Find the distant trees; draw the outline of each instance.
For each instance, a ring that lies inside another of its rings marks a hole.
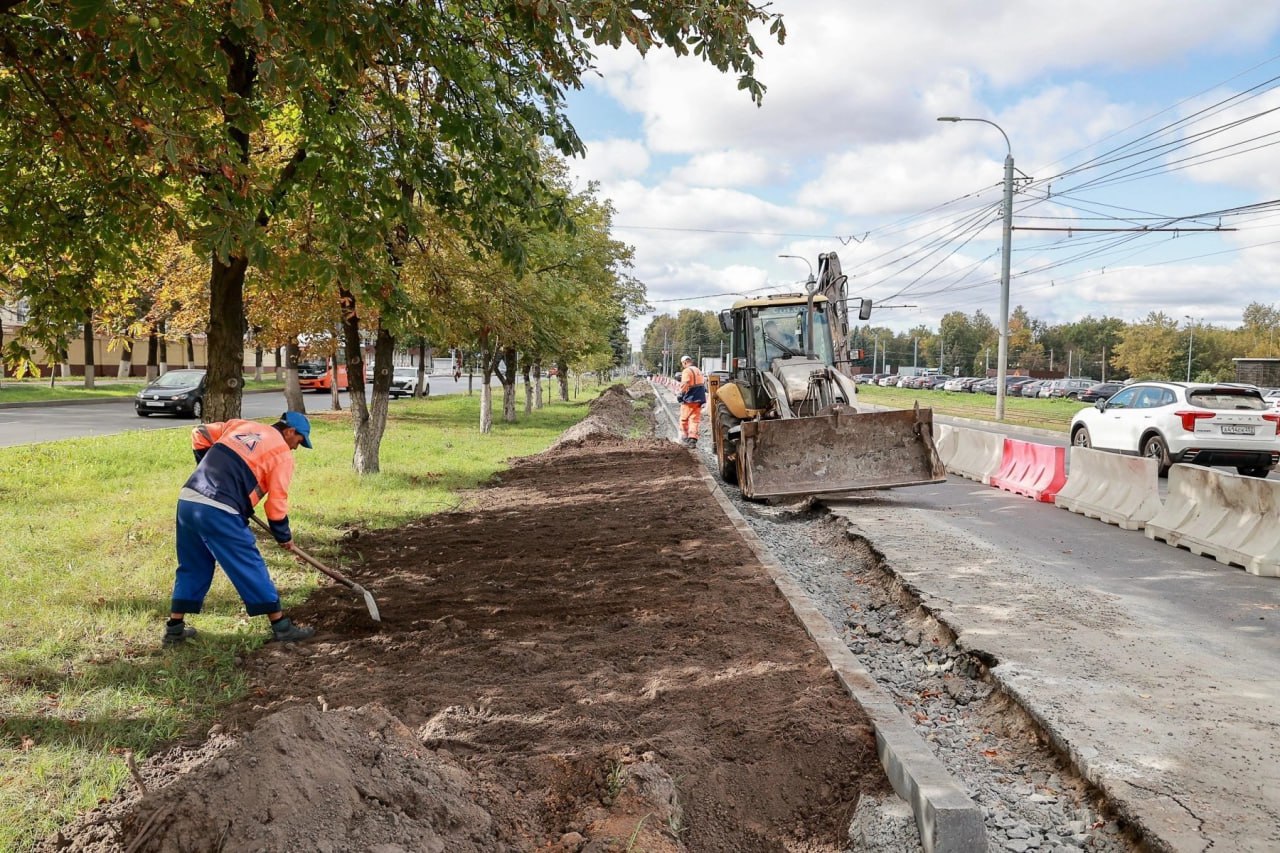
[[[1047,370],[1097,379],[1154,378],[1185,379],[1190,354],[1192,380],[1225,381],[1235,377],[1234,357],[1280,357],[1280,307],[1253,302],[1242,311],[1242,324],[1234,329],[1198,323],[1181,322],[1161,312],[1152,312],[1141,321],[1127,323],[1120,318],[1087,316],[1073,322],[1051,325],[1035,318],[1021,305],[1010,313],[1009,365],[1011,369]],[[924,325],[900,332],[884,326],[858,325],[852,332],[852,347],[867,350],[860,367],[867,370],[895,369],[900,366],[942,367],[945,372],[978,375],[995,368],[999,337],[997,325],[980,310],[971,315],[955,310],[944,315],[936,331]],[[646,331],[642,350],[646,365],[657,370],[664,341],[692,340],[695,326],[690,318],[700,314],[685,308],[675,317],[664,314],[653,319]]]

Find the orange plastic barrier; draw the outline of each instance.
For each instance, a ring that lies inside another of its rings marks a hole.
[[[1001,466],[990,478],[990,484],[1004,490],[1030,497],[1038,501],[1051,503],[1066,481],[1065,460],[1066,448],[1039,444],[1004,438]]]

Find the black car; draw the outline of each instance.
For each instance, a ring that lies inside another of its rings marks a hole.
[[[1121,383],[1097,383],[1080,392],[1078,399],[1081,402],[1091,403],[1100,400],[1104,400],[1108,399],[1124,387]]]
[[[170,414],[200,419],[203,413],[203,400],[206,390],[206,370],[181,369],[167,372],[140,391],[135,398],[135,409],[138,416],[146,417],[152,414]]]

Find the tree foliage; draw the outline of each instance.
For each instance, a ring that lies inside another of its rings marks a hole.
[[[593,66],[592,46],[631,44],[643,53],[662,46],[693,55],[739,77],[739,85],[758,101],[764,91],[753,75],[758,46],[749,28],[762,23],[781,41],[781,18],[751,0],[520,0],[514,3],[375,0],[232,0],[217,4],[143,0],[125,11],[104,0],[6,0],[0,7],[0,101],[6,105],[0,124],[10,156],[0,163],[0,244],[6,245],[5,269],[56,257],[64,271],[45,293],[69,314],[82,314],[92,273],[115,266],[157,232],[174,231],[209,261],[210,417],[238,414],[246,273],[251,267],[277,278],[333,283],[357,270],[410,219],[406,201],[428,203],[520,270],[528,259],[513,222],[533,212],[550,221],[564,213],[536,205],[542,156],[530,140],[546,139],[565,154],[583,150],[564,112],[564,96]],[[424,80],[421,100],[408,103],[397,80]],[[308,253],[296,241],[322,235],[325,252]],[[277,223],[306,216],[313,227],[300,232]],[[16,290],[35,292],[24,276]]]

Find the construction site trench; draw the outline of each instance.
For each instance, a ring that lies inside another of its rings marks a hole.
[[[264,647],[243,663],[252,688],[212,726],[139,766],[140,781],[40,846],[48,851],[575,851],[913,851],[921,848],[910,813],[902,814],[877,757],[875,731],[706,485],[707,456],[666,440],[651,385],[611,388],[591,404],[590,415],[541,455],[523,459],[468,496],[462,508],[389,530],[350,528],[341,566],[377,596],[383,623],[372,623],[359,597],[327,585],[292,615],[319,628],[313,643]],[[1137,849],[1026,719],[984,681],[983,663],[964,654],[887,578],[868,543],[851,540],[828,515],[807,505],[746,505],[734,498],[753,530],[828,617],[981,809],[991,849],[1127,851]]]

